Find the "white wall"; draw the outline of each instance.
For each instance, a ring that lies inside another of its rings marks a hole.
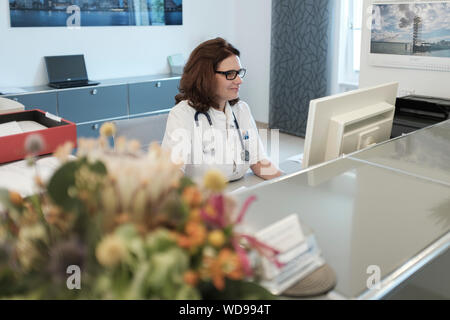
[[[247,68],[247,75],[245,76],[240,95],[242,99],[248,103],[256,121],[268,123],[269,115],[270,64],[271,24],[271,12],[272,0],[240,0],[235,7],[236,31],[235,41],[234,45],[241,51],[241,62],[243,67]]]
[[[183,26],[117,27],[86,27],[75,30],[58,27],[32,28],[10,28],[8,1],[0,0],[0,87],[22,87],[47,84],[47,78],[43,56],[81,53],[85,54],[89,78],[99,80],[104,79],[151,74],[168,73],[167,55],[181,52],[187,58],[194,47],[203,41],[218,36],[224,37],[239,48],[242,54],[242,63],[248,70],[241,93],[242,99],[248,102],[257,121],[268,122],[269,106],[270,44],[271,14],[271,0],[183,0]]]
[[[441,72],[421,70],[413,70],[393,68],[376,67],[369,65],[370,37],[370,31],[367,26],[367,21],[370,21],[370,10],[366,9],[374,2],[371,0],[364,0],[363,8],[364,12],[362,39],[361,68],[360,73],[360,86],[361,88],[379,84],[392,81],[398,81],[400,85],[399,96],[402,96],[411,93],[423,95],[427,95],[445,98],[450,98],[450,90],[448,90],[448,81],[450,73],[446,72]]]
[[[217,36],[221,36],[230,40],[234,40],[235,28],[233,23],[226,23],[228,17],[233,17],[235,12],[235,1],[209,0],[183,0],[183,26],[119,27],[86,27],[76,30],[60,27],[30,28],[10,28],[8,1],[0,0],[0,37],[1,41],[0,58],[0,86],[27,86],[38,85],[47,83],[47,79],[43,56],[77,53],[84,53],[88,70],[89,77],[93,79],[102,79],[151,74],[165,73],[169,72],[167,60],[168,55],[181,52],[187,57],[192,49],[202,41]]]

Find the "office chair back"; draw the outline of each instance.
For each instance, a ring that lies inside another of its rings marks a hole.
[[[168,113],[144,117],[120,120],[115,121],[117,131],[116,133],[116,137],[124,136],[129,140],[134,139],[140,141],[142,150],[148,150],[149,145],[153,142],[161,144],[164,136],[168,115]]]
[[[25,109],[24,105],[16,101],[9,99],[1,97],[0,98],[0,114],[15,112],[23,111]]]

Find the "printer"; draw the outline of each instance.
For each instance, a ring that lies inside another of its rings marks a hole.
[[[412,95],[396,98],[396,108],[393,123],[391,138],[423,128],[433,124],[441,122],[449,119],[450,105],[450,99],[446,99],[428,96]]]

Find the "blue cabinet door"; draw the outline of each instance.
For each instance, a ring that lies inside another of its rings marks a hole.
[[[80,124],[77,125],[77,139],[82,138],[98,138],[100,134],[100,129],[103,124],[104,123],[109,121],[94,121],[96,122],[92,122]],[[110,136],[109,141],[110,145],[113,146],[113,138],[111,137]],[[121,119],[123,118],[119,118],[119,120]]]
[[[77,140],[81,138],[98,138],[100,134],[99,132],[101,125],[106,121],[95,121],[97,122],[92,122],[79,125],[77,125]],[[114,138],[109,136],[108,141],[109,144],[112,148],[114,145]],[[76,153],[78,149],[79,148],[75,149],[75,153]]]
[[[165,80],[129,84],[130,115],[172,108],[175,104],[175,95],[179,92],[178,90],[180,79],[171,79]]]
[[[93,87],[78,89],[63,90],[58,92],[58,96],[59,116],[76,123],[87,122],[103,119],[114,118],[128,115],[128,106],[127,85],[116,85],[110,86]]]
[[[48,93],[42,93],[28,94],[8,96],[3,96],[6,98],[11,99],[20,103],[24,105],[26,110],[39,109],[43,111],[51,113],[57,116],[57,96],[56,92],[52,92]]]
[[[91,122],[79,125],[77,125],[77,138],[95,138],[99,137],[99,130],[101,126],[103,123],[102,121],[98,121],[96,122]]]

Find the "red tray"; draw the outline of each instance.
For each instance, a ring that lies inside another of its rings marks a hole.
[[[38,109],[33,110],[23,111],[4,114],[0,114],[0,124],[13,121],[34,121],[48,127],[45,129],[23,133],[0,137],[0,163],[4,163],[24,159],[26,156],[25,146],[24,146],[26,138],[31,134],[40,134],[44,141],[44,149],[36,155],[43,155],[53,153],[57,147],[70,140],[76,148],[77,131],[76,133],[76,124],[66,120],[44,112]]]

